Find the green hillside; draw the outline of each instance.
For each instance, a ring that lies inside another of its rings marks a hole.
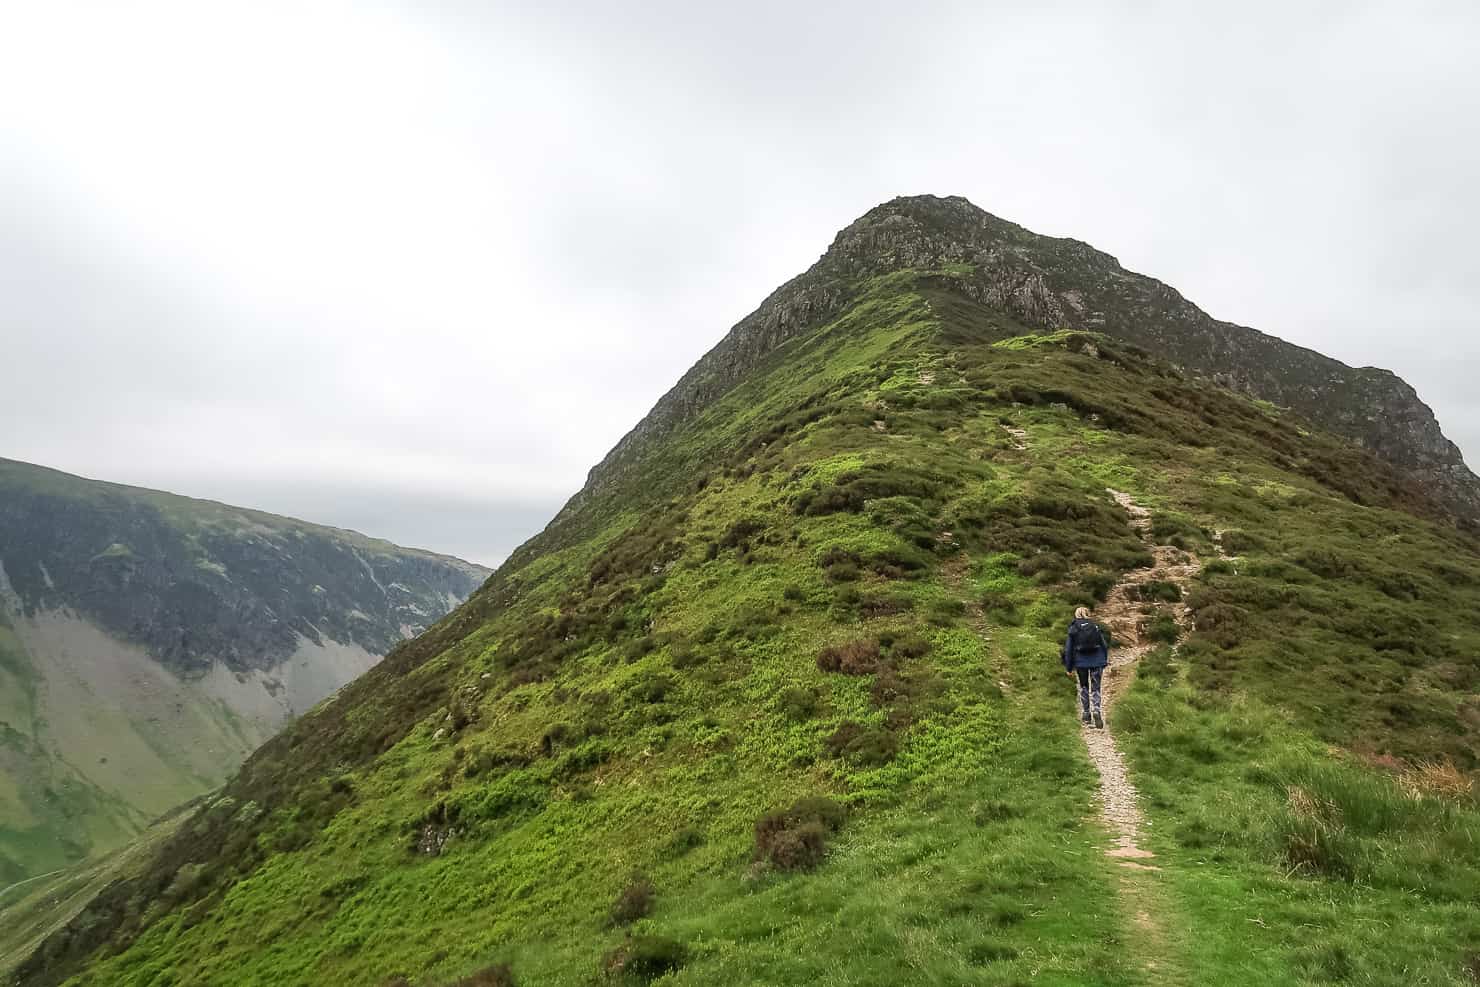
[[[1480,813],[1477,802],[1480,545],[1390,465],[1275,408],[1189,378],[1149,354],[1103,334],[1037,332],[968,288],[976,271],[963,265],[864,277],[826,323],[794,334],[592,486],[461,608],[261,748],[218,798],[185,823],[143,876],[115,884],[19,969],[20,984],[443,984],[483,971],[471,984],[1468,984],[1480,973]],[[1139,792],[1140,857],[1115,856],[1117,827],[1097,811],[1099,784],[1056,653],[1071,607],[1104,602],[1123,652],[1141,655],[1133,682],[1119,677],[1110,733]]]
[[[488,573],[468,563],[301,521],[155,491],[96,481],[0,458],[0,887],[56,870],[121,845],[161,815],[223,783],[250,753],[286,722],[374,663],[393,644],[421,630],[465,599]]]

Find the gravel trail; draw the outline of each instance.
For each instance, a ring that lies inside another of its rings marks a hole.
[[[1191,628],[1191,615],[1185,602],[1143,601],[1140,588],[1152,582],[1171,582],[1181,588],[1184,601],[1191,582],[1202,569],[1197,556],[1171,546],[1154,544],[1150,512],[1121,491],[1107,491],[1130,516],[1132,525],[1153,554],[1154,566],[1128,572],[1093,612],[1093,617],[1112,634],[1113,646],[1103,685],[1104,729],[1088,726],[1082,731],[1088,753],[1100,776],[1099,803],[1101,819],[1112,840],[1105,854],[1120,873],[1121,898],[1139,931],[1149,940],[1147,953],[1161,953],[1165,931],[1157,915],[1155,886],[1147,882],[1158,872],[1154,854],[1139,844],[1147,824],[1140,808],[1139,797],[1114,734],[1114,705],[1129,685],[1138,662],[1156,646],[1147,633],[1154,618],[1170,615],[1185,632]]]

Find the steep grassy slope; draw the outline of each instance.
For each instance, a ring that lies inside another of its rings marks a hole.
[[[0,460],[0,885],[76,862],[90,852],[116,846],[161,813],[216,786],[287,720],[371,665],[391,644],[419,631],[468,595],[486,573],[467,563],[304,522],[158,492],[92,481],[13,461]]]
[[[173,834],[182,820],[188,818],[194,806],[182,805],[116,850],[94,856],[83,862],[0,888],[0,976],[28,957],[46,937],[67,924],[106,886],[116,880],[139,876],[163,842]]]
[[[870,278],[839,318],[770,352],[737,386],[647,449],[641,466],[578,501],[509,561],[469,603],[263,747],[218,799],[185,824],[143,876],[114,885],[20,969],[22,984],[432,983],[505,962],[518,982],[1095,984],[1396,982],[1463,983],[1477,961],[1480,816],[1468,787],[1480,726],[1473,688],[1480,637],[1465,616],[1480,603],[1480,552],[1389,467],[1268,407],[1190,381],[1143,353],[1080,332],[1041,336],[965,295],[970,269]],[[1210,564],[1192,600],[1198,631],[1149,659],[1122,713],[1161,860],[1156,937],[1121,902],[1092,810],[1093,783],[1055,655],[1069,606],[1092,602],[1150,557],[1107,486],[1150,506],[1157,538],[1206,552],[1216,531],[1238,561]]]

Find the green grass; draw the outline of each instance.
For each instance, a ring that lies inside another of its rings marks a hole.
[[[1472,983],[1465,970],[1480,939],[1480,919],[1472,904],[1480,898],[1480,807],[1473,796],[1412,789],[1346,755],[1333,755],[1282,712],[1253,699],[1211,700],[1205,692],[1143,676],[1116,714],[1155,834],[1152,844],[1167,875],[1190,962],[1207,983]]]
[[[1288,423],[1231,394],[1194,385],[1142,354],[1078,332],[1038,338],[940,287],[954,275],[902,273],[864,285],[859,302],[828,326],[784,345],[732,391],[565,512],[460,610],[262,748],[214,806],[188,821],[145,874],[110,888],[66,941],[55,939],[23,973],[23,983],[189,984],[441,982],[504,961],[522,984],[590,984],[629,947],[610,920],[613,903],[638,873],[653,884],[652,911],[630,927],[649,951],[684,958],[663,984],[1089,984],[1393,982],[1404,970],[1435,983],[1462,983],[1480,931],[1461,909],[1478,874],[1473,804],[1402,796],[1395,769],[1427,757],[1474,772],[1473,640],[1462,621],[1480,602],[1480,555],[1393,474],[1349,445]],[[1142,935],[1118,892],[1056,649],[1070,609],[1150,560],[1107,484],[1151,506],[1158,536],[1212,557],[1212,531],[1234,528],[1240,561],[1214,564],[1189,598],[1198,631],[1154,653],[1117,715],[1144,797],[1162,873],[1147,896],[1165,936]],[[840,828],[814,827],[795,871],[769,866],[755,847],[756,823],[804,799],[831,799],[849,810]]]
[[[164,840],[171,836],[179,822],[189,814],[186,806],[155,823],[125,847],[64,868],[58,872],[0,889],[0,977],[31,954],[43,939],[71,921],[103,887],[115,880],[138,875]]]

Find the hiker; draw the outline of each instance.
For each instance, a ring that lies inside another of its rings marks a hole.
[[[1108,640],[1102,628],[1090,619],[1090,610],[1081,606],[1075,612],[1075,619],[1070,623],[1062,655],[1063,665],[1070,676],[1078,675],[1082,723],[1089,724],[1092,716],[1095,728],[1103,728],[1101,709],[1101,685],[1103,672],[1108,663]]]

